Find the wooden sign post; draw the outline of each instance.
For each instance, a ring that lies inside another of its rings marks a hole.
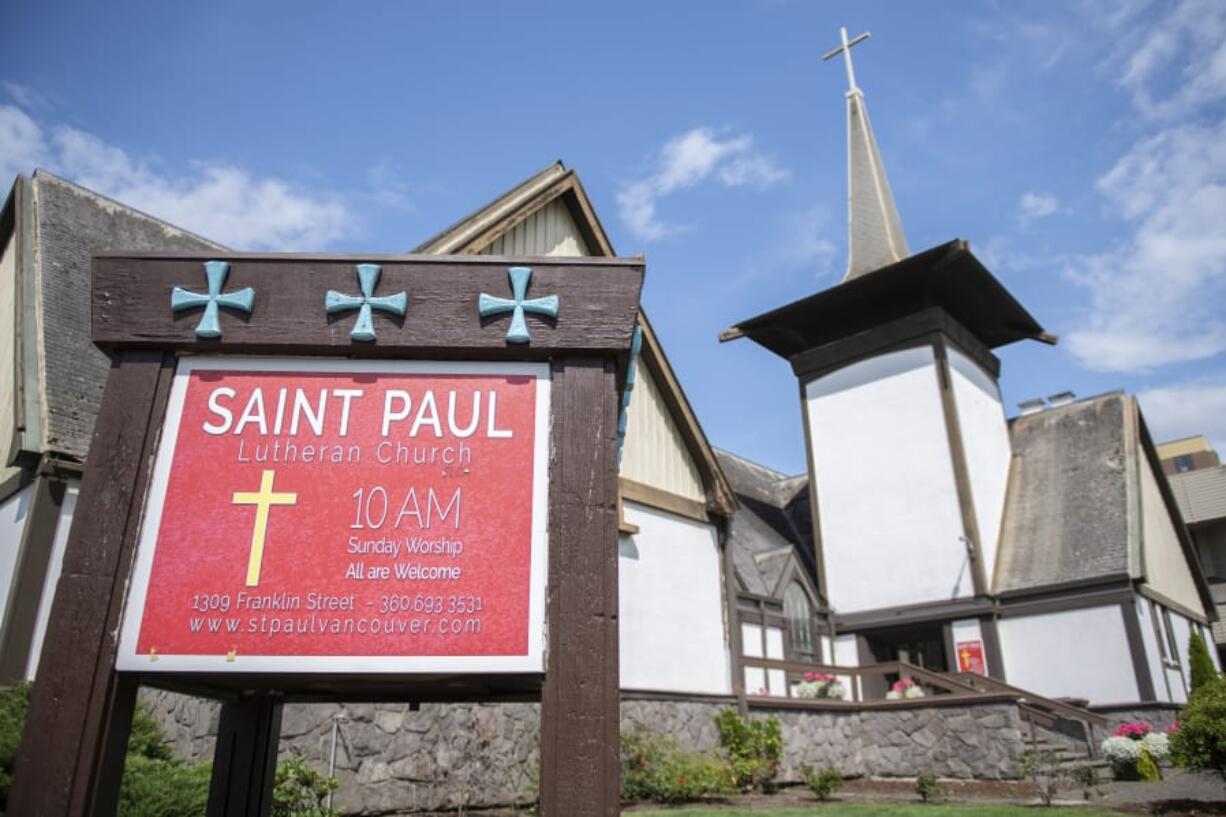
[[[619,390],[625,383],[644,269],[638,260],[240,255],[221,257],[107,254],[93,260],[93,336],[113,358],[19,751],[9,813],[46,816],[114,814],[137,688],[141,683],[223,700],[208,809],[211,815],[263,815],[269,809],[283,701],[541,701],[541,813],[549,817],[618,814],[617,445]]]

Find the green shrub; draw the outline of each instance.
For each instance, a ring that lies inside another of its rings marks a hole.
[[[130,752],[127,757],[121,787],[118,813],[119,817],[203,817],[206,811],[211,771],[211,763],[186,763],[176,760],[157,759]]]
[[[1172,758],[1180,765],[1189,767],[1216,771],[1226,779],[1226,681],[1220,679],[1216,682],[1203,685],[1193,693],[1189,702],[1181,712],[1178,731],[1170,736]]]
[[[338,787],[337,779],[320,774],[308,765],[302,756],[293,756],[278,764],[276,771],[271,817],[338,817],[339,811],[325,805],[328,794]]]
[[[21,682],[0,691],[0,813],[7,809],[7,799],[12,779],[13,769],[19,747],[28,704],[30,686],[29,682]]]
[[[1197,632],[1192,632],[1189,640],[1188,651],[1191,681],[1191,692],[1194,693],[1201,688],[1218,680],[1219,675],[1207,648],[1205,642]]]
[[[695,801],[709,795],[728,794],[735,792],[731,773],[726,763],[721,758],[708,754],[682,752],[673,739],[638,728],[621,736],[622,798],[629,801],[642,800],[664,803],[678,803]]]
[[[782,739],[780,723],[776,718],[753,720],[742,718],[736,710],[727,707],[715,717],[715,724],[719,733],[721,745],[727,753],[736,786],[743,790],[760,789],[765,792],[773,791],[782,753]]]
[[[945,790],[934,773],[930,771],[924,771],[917,776],[916,783],[916,791],[923,803],[937,802],[943,799],[945,795]]]
[[[802,780],[819,801],[828,801],[835,791],[842,786],[844,780],[842,772],[838,768],[830,767],[820,770],[816,770],[806,764],[801,764],[800,770]]]
[[[136,754],[150,759],[170,761],[174,759],[170,743],[156,718],[142,702],[138,702],[134,712],[127,750],[129,756]]]

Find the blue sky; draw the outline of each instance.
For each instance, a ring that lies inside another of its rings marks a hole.
[[[1005,404],[1071,389],[1082,397],[1120,387],[1141,395],[1143,409],[1158,439],[1205,432],[1226,450],[1226,6],[1213,0],[935,3],[893,2],[577,3],[62,3],[0,5],[0,175],[42,167],[238,249],[401,252],[558,158],[577,169],[620,254],[647,254],[646,308],[712,442],[791,473],[805,468],[796,385],[785,363],[747,341],[718,345],[717,332],[736,321],[839,282],[846,259],[844,69],[819,57],[837,43],[839,25],[873,34],[852,52],[911,249],[962,237],[1061,343],[1054,348],[1024,342],[1001,350]]]

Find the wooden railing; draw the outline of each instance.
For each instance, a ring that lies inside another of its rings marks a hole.
[[[952,676],[967,685],[984,692],[1007,692],[1019,695],[1019,701],[1049,713],[1057,718],[1071,720],[1076,720],[1102,727],[1106,726],[1107,718],[1064,701],[1038,696],[1031,692],[996,679],[969,673],[959,673]]]
[[[778,704],[786,701],[789,706],[818,708],[851,704],[878,706],[894,704],[914,704],[918,701],[940,704],[970,703],[997,700],[1015,702],[1033,729],[1033,725],[1051,726],[1060,720],[1073,720],[1085,725],[1088,740],[1093,726],[1105,726],[1106,718],[1067,702],[1048,698],[989,677],[966,673],[947,673],[930,670],[904,661],[886,662],[855,667],[824,665],[747,657],[742,659],[745,666],[784,673],[785,683],[783,692],[772,691],[765,700]],[[841,699],[796,697],[795,686],[803,680],[805,673],[820,673],[836,677],[844,688],[845,696]],[[888,699],[887,694],[893,682],[907,677],[920,686],[924,694],[920,699]]]

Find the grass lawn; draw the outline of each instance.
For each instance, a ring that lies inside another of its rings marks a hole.
[[[828,803],[819,805],[758,810],[727,808],[668,809],[630,812],[633,817],[1040,817],[1053,811],[1031,806],[976,804],[854,804]],[[1079,817],[1117,817],[1122,813],[1102,809],[1078,807],[1073,813]],[[1067,809],[1053,809],[1067,813]]]

